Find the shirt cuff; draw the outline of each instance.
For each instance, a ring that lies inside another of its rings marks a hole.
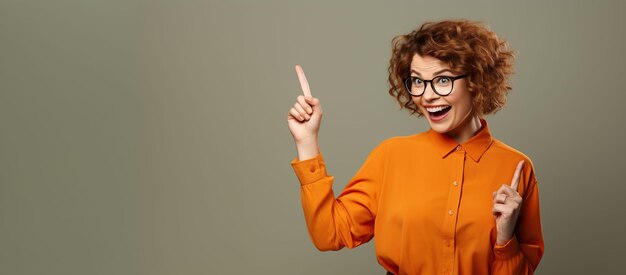
[[[513,234],[513,237],[508,241],[504,244],[500,245],[496,244],[494,247],[495,260],[506,260],[511,258],[516,255],[519,251],[518,243],[515,234]]]
[[[313,158],[300,161],[296,157],[291,161],[291,165],[300,182],[301,185],[305,185],[313,183],[323,178],[327,177],[327,174],[325,164],[323,157],[321,153],[319,153]]]

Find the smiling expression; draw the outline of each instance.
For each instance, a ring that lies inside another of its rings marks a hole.
[[[420,96],[413,96],[412,99],[419,110],[427,119],[432,129],[437,132],[452,134],[459,131],[466,125],[472,116],[472,99],[466,85],[467,78],[462,78],[454,81],[454,88],[450,94],[446,96],[441,96],[435,93],[432,89],[431,83],[428,84],[424,93]],[[411,71],[411,76],[415,76],[425,80],[430,80],[437,76],[456,76],[459,74],[453,74],[449,66],[440,60],[430,56],[422,56],[415,54],[410,65]]]

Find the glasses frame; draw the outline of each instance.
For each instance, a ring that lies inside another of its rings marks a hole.
[[[443,75],[441,76],[437,76],[433,78],[430,80],[425,80],[415,76],[411,76],[407,78],[405,78],[403,82],[404,82],[405,88],[410,95],[415,96],[422,96],[424,93],[429,82],[430,84],[432,89],[437,95],[442,96],[446,96],[451,94],[454,90],[454,81],[463,78],[467,76],[468,75],[452,76],[447,76]],[[450,92],[446,94],[442,94],[438,92],[433,84],[433,81],[438,78],[443,78],[443,77],[451,79],[452,83],[451,82],[452,87],[450,88]],[[424,82],[424,88],[422,92],[418,94],[415,94],[411,93],[409,86],[408,81],[413,79],[419,79]]]

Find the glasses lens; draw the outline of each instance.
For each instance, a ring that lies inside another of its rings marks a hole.
[[[414,95],[420,95],[424,91],[424,87],[425,83],[420,79],[415,77],[411,77],[407,79],[406,80],[406,86],[409,92]]]
[[[452,78],[445,76],[438,76],[433,79],[433,83],[436,91],[440,94],[445,95],[449,94],[452,90],[453,85],[453,81]]]

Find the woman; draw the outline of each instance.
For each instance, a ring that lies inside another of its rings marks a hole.
[[[288,125],[296,143],[298,154],[291,164],[301,184],[302,204],[308,229],[314,244],[320,250],[338,250],[345,246],[353,248],[376,237],[375,246],[378,261],[390,274],[532,274],[541,260],[544,250],[540,218],[538,186],[532,163],[526,155],[492,137],[483,115],[495,113],[505,105],[514,58],[506,43],[480,23],[465,20],[426,23],[411,33],[394,37],[389,70],[390,93],[401,106],[420,117],[425,116],[430,126],[428,131],[412,135],[388,138],[376,146],[339,196],[335,198],[332,189],[333,177],[328,175],[322,154],[319,150],[317,138],[322,115],[320,100],[311,96],[306,79],[300,67],[296,66],[304,94],[300,96],[288,115]]]

